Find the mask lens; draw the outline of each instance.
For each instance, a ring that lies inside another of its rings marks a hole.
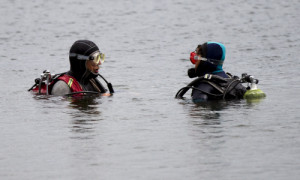
[[[104,62],[105,58],[105,54],[101,53],[100,53],[98,57],[102,65]]]
[[[100,62],[100,65],[104,63],[105,55],[102,53],[98,53],[100,54],[95,55],[94,60],[93,60],[96,65],[98,65]]]

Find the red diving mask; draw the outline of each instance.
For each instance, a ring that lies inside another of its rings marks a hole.
[[[198,57],[195,51],[194,51],[190,53],[190,60],[192,64],[194,64],[198,61]]]
[[[201,57],[198,55],[197,55],[195,51],[194,51],[190,53],[190,60],[192,64],[194,64],[198,61],[200,60],[208,62],[214,65],[222,65],[223,63],[223,61],[221,60],[212,59]]]

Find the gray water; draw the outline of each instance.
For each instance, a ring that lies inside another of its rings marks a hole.
[[[219,1],[213,0],[167,0],[163,1],[113,0],[92,0],[88,1],[70,0],[27,0],[2,0],[0,8],[0,116],[0,179],[50,179],[105,179],[109,180],[130,179],[179,179],[197,180],[202,179],[284,179],[295,180],[300,178],[300,107],[299,103],[300,93],[299,79],[300,73],[299,53],[300,47],[300,4],[298,0],[284,1],[258,0],[252,1],[230,0]],[[202,104],[191,103],[189,91],[185,96],[185,100],[174,99],[176,92],[191,81],[186,74],[188,68],[193,67],[189,61],[189,54],[199,44],[207,41],[220,41],[227,47],[227,54],[224,66],[225,71],[239,76],[245,72],[254,76],[260,80],[259,86],[268,96],[260,101],[249,102],[245,100]],[[112,83],[116,92],[112,97],[88,97],[80,100],[62,97],[50,97],[36,96],[26,91],[33,85],[35,79],[46,69],[55,74],[69,70],[68,53],[71,44],[78,39],[88,39],[94,41],[106,55],[106,61],[99,72]]]

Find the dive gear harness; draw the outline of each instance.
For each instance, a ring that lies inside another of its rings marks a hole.
[[[190,89],[194,89],[195,90],[200,91],[205,94],[212,96],[219,97],[223,99],[226,99],[226,95],[228,95],[240,82],[241,84],[241,80],[240,78],[236,76],[232,76],[232,75],[228,73],[226,74],[230,77],[228,78],[224,78],[217,75],[210,74],[206,74],[203,76],[201,76],[194,80],[186,86],[180,89],[176,94],[175,98],[183,98],[184,94]],[[218,94],[210,93],[195,87],[196,84],[200,82],[203,82],[208,84],[210,85],[219,92]]]

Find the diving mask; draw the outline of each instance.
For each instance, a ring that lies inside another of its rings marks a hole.
[[[199,62],[199,60],[208,62],[214,65],[222,65],[223,63],[223,61],[221,60],[211,59],[202,57],[196,54],[196,52],[191,52],[190,57],[190,62],[191,60],[192,64],[195,64],[198,60]]]
[[[89,60],[93,60],[94,63],[98,65],[100,62],[100,65],[104,63],[105,58],[105,54],[101,53],[102,52],[98,52],[96,53],[95,53],[91,56],[89,56]]]
[[[71,57],[75,57],[79,60],[91,60],[96,64],[98,65],[100,62],[100,65],[104,63],[105,58],[105,54],[100,52],[96,52],[89,56],[82,55],[74,53],[70,53],[69,56]]]

